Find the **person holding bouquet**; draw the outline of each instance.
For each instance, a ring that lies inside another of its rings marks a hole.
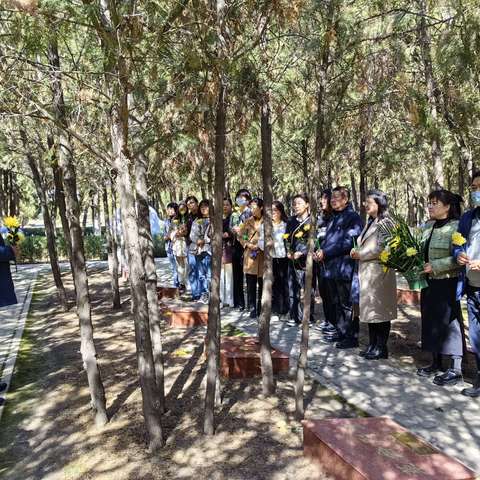
[[[287,222],[285,237],[287,248],[287,258],[289,259],[288,272],[289,300],[290,320],[286,323],[292,326],[301,324],[303,317],[303,292],[305,287],[306,269],[306,260],[308,249],[308,239],[311,226],[309,198],[306,194],[298,194],[294,196],[292,201],[294,214]],[[314,285],[312,285],[310,319],[310,323],[314,324]]]
[[[391,325],[391,321],[397,318],[397,291],[395,271],[390,269],[385,272],[379,260],[380,254],[386,246],[381,227],[387,223],[392,224],[392,220],[388,216],[388,204],[387,197],[384,192],[375,189],[368,192],[366,200],[364,204],[368,219],[367,223],[357,240],[357,245],[351,252],[351,257],[359,262],[358,272],[360,292],[359,298],[360,304],[360,321],[368,324],[369,340],[368,347],[359,354],[369,360],[386,359],[388,355],[387,343]]]
[[[250,313],[250,318],[257,318],[260,311],[262,289],[263,287],[263,272],[264,254],[259,243],[262,236],[263,224],[263,200],[260,198],[253,198],[249,206],[253,215],[239,226],[238,233],[240,242],[244,249],[243,260],[243,270],[246,276],[247,290],[247,302]]]
[[[439,386],[453,385],[462,380],[461,365],[464,347],[463,322],[457,289],[461,268],[452,254],[453,242],[453,234],[457,231],[461,210],[461,197],[447,190],[442,189],[431,192],[428,198],[428,209],[431,220],[423,227],[422,238],[424,261],[424,272],[427,276],[427,287],[421,290],[422,349],[432,353],[432,364],[417,370],[419,376],[430,376],[438,372],[441,368],[441,358],[443,354],[452,358],[452,365],[445,372],[434,377],[433,382]]]
[[[7,237],[9,241],[10,245],[6,245],[2,236],[0,234],[0,308],[8,306],[17,303],[15,291],[10,269],[10,261],[14,261],[18,253],[17,244],[19,240],[18,232],[20,224],[15,217],[4,217],[4,225],[8,231]]]
[[[358,334],[359,328],[358,321],[353,319],[353,305],[358,293],[354,289],[355,261],[349,256],[355,241],[363,230],[363,224],[360,217],[354,210],[350,201],[350,193],[347,187],[339,186],[332,189],[331,205],[334,212],[332,220],[327,227],[321,247],[316,253],[316,259],[323,264],[323,274],[335,314],[335,325],[336,329],[334,333],[325,335],[324,341],[328,343],[336,343],[336,348],[345,349],[358,347]]]
[[[466,268],[466,275],[464,289],[467,296],[467,306],[469,325],[469,337],[470,343],[475,354],[477,370],[472,387],[463,389],[461,393],[466,396],[474,398],[480,396],[480,171],[473,174],[472,182],[470,186],[470,199],[472,208],[464,213],[461,218],[459,223],[458,230],[453,238],[453,254],[456,259],[458,264]]]

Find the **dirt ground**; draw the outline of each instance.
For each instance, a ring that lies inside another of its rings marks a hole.
[[[92,424],[86,378],[80,362],[78,322],[73,309],[65,314],[57,308],[53,283],[50,277],[42,277],[38,280],[12,386],[0,428],[0,477],[10,480],[45,479],[201,479],[264,480],[328,478],[303,456],[301,426],[293,417],[294,405],[292,383],[288,378],[279,378],[277,395],[270,400],[261,397],[258,379],[226,382],[223,386],[223,402],[217,413],[217,434],[209,439],[202,434],[205,368],[203,350],[204,329],[181,330],[164,328],[166,375],[167,412],[163,420],[166,446],[160,455],[153,457],[146,452],[146,437],[141,410],[141,397],[137,378],[133,328],[127,289],[122,292],[122,310],[113,313],[109,307],[109,285],[107,272],[96,270],[89,275],[96,342],[102,375],[106,391],[110,423],[102,430],[96,430]],[[306,386],[307,417],[345,417],[358,415],[355,409],[318,384],[309,381]],[[72,288],[71,282],[66,278],[70,292]]]

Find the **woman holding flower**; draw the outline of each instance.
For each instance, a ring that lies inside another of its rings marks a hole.
[[[260,198],[253,198],[249,204],[252,214],[246,221],[239,226],[238,233],[240,242],[244,249],[243,260],[243,270],[246,276],[247,290],[247,302],[251,318],[257,318],[260,309],[263,284],[263,267],[264,255],[261,244],[259,243],[262,236],[263,224],[263,200]]]
[[[278,201],[274,201],[272,205],[272,234],[273,244],[272,261],[273,273],[272,296],[272,314],[280,315],[284,315],[289,312],[288,295],[288,264],[287,251],[285,243],[285,238],[289,236],[286,233],[286,229],[288,218],[285,211],[284,205]],[[263,227],[259,244],[261,249],[264,250],[264,244]]]
[[[369,190],[364,204],[368,219],[367,224],[358,238],[356,247],[351,252],[351,257],[359,262],[358,276],[360,291],[360,321],[368,324],[369,340],[368,347],[359,354],[369,360],[388,358],[387,343],[390,331],[391,321],[397,318],[397,292],[395,272],[391,269],[385,272],[380,262],[380,256],[386,254],[382,230],[383,225],[392,223],[388,216],[388,202],[385,193],[379,190]],[[390,248],[396,248],[395,241],[390,243]]]
[[[446,190],[437,190],[430,193],[428,206],[430,221],[423,228],[422,240],[424,260],[424,272],[427,276],[428,287],[421,290],[422,349],[432,353],[432,365],[418,369],[417,373],[421,376],[429,376],[438,372],[441,367],[441,355],[451,356],[452,362],[451,367],[444,373],[434,377],[433,382],[438,385],[453,385],[462,379],[461,365],[464,347],[463,322],[457,288],[461,268],[452,255],[453,242],[452,237],[457,230],[461,209],[460,205],[461,197]]]
[[[303,316],[303,292],[305,287],[306,267],[306,260],[308,248],[308,240],[311,224],[309,206],[309,197],[305,194],[298,194],[293,197],[293,208],[294,214],[287,223],[286,232],[287,257],[289,260],[288,273],[289,295],[290,322],[287,322],[292,325],[297,325],[301,323]],[[311,305],[310,322],[314,324],[314,288],[312,288]]]
[[[199,217],[193,221],[190,232],[189,241],[189,254],[194,256],[195,260],[195,267],[198,273],[198,289],[197,293],[201,302],[206,304],[209,300],[209,293],[211,277],[211,225],[209,215],[209,200],[203,199],[199,205]]]
[[[4,217],[4,224],[8,231],[7,237],[10,238],[10,245],[5,245],[5,243],[2,236],[0,234],[0,307],[3,307],[17,303],[17,299],[15,293],[14,286],[11,274],[9,262],[15,260],[17,253],[16,242],[12,241],[14,233],[18,231],[20,225],[18,221],[15,217]]]
[[[171,241],[171,248],[176,261],[179,287],[179,292],[183,294],[186,290],[187,277],[188,273],[187,250],[186,236],[188,231],[188,210],[185,202],[179,202],[178,209],[176,215],[173,217],[168,235]]]

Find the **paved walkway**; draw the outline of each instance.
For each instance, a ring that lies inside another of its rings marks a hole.
[[[414,367],[408,367],[394,359],[376,362],[368,361],[357,355],[357,349],[346,351],[337,350],[334,346],[323,344],[320,340],[321,334],[313,328],[310,332],[309,367],[309,374],[323,384],[336,392],[352,404],[374,416],[388,416],[434,445],[440,450],[456,458],[474,470],[480,472],[480,401],[469,399],[460,395],[461,386],[444,388],[436,386],[428,379],[422,379],[416,375]],[[295,367],[301,333],[298,327],[289,327],[274,316],[271,325],[272,345],[289,354],[291,366]],[[222,316],[222,324],[232,323],[246,332],[253,335],[257,333],[257,321],[249,319],[247,314],[232,312]],[[170,281],[167,262],[160,260],[158,264],[159,277],[165,284]]]
[[[18,303],[11,306],[0,308],[0,380],[7,383],[7,389],[0,394],[1,398],[6,398],[14,368],[18,349],[20,344],[26,319],[27,318],[35,281],[38,273],[42,266],[18,266],[18,271],[12,266],[13,277]],[[3,406],[0,405],[0,419],[3,412]]]

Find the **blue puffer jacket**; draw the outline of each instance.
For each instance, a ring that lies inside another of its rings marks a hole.
[[[0,234],[0,307],[11,305],[17,303],[16,295],[15,294],[13,281],[11,275],[9,262],[15,259],[13,251],[9,246],[5,246],[4,241]]]
[[[471,209],[464,212],[459,221],[459,224],[457,230],[467,240],[467,244],[463,246],[453,246],[452,250],[452,254],[456,259],[462,251],[465,251],[468,246],[468,241],[470,232],[472,225],[473,220],[476,215],[480,215],[480,206],[479,208]],[[465,273],[465,268],[462,273],[459,277],[459,285],[457,289],[457,298],[461,297],[465,291],[467,280]]]
[[[334,279],[348,281],[353,281],[355,262],[350,256],[350,252],[354,245],[354,240],[361,234],[363,227],[363,223],[359,215],[354,210],[350,203],[343,211],[334,213],[333,219],[328,225],[321,248],[324,254],[324,267],[323,271],[324,277]]]

